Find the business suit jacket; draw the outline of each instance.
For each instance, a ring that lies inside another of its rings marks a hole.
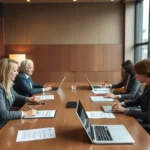
[[[144,122],[142,123],[150,123],[150,85],[149,85],[147,86],[146,86],[144,91],[142,95],[138,98],[132,101],[129,101],[125,103],[125,107],[141,106],[141,111],[140,111],[130,108],[127,114],[134,117],[138,119],[142,119]]]
[[[24,73],[22,72],[20,72],[17,76],[14,82],[15,83],[14,85],[14,89],[18,94],[26,96],[30,96],[29,97],[33,95],[34,94],[43,92],[43,85],[40,85],[33,82],[31,78],[30,77],[30,82],[29,81],[26,77]],[[32,89],[30,83],[31,81],[32,87]]]
[[[10,111],[10,107],[11,108],[13,103],[16,102],[21,105],[23,105],[26,101],[26,99],[27,97],[19,95],[12,89],[14,88],[11,88],[11,92],[12,96],[13,97],[7,98],[7,96],[2,84],[0,82],[0,129],[6,122],[7,121],[9,120],[21,118],[22,114],[21,111]]]
[[[118,94],[121,95],[121,98],[117,98],[119,99],[119,101],[127,100],[125,99],[132,100],[137,99],[142,93],[142,88],[141,84],[137,79],[135,76],[131,76],[128,83],[126,93],[124,94]],[[113,83],[112,88],[120,88],[124,86],[124,82],[123,81],[118,84],[114,84]]]

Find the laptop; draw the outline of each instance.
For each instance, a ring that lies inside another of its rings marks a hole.
[[[49,91],[52,92],[57,92],[61,87],[66,78],[66,75],[62,80],[59,86],[60,87],[54,87]]]
[[[101,106],[103,111],[107,113],[112,113],[112,106],[108,105],[109,106]]]
[[[108,88],[104,88],[99,85],[92,85],[89,80],[89,78],[85,75],[84,75],[88,82],[90,87],[91,87],[92,91],[102,91],[102,93],[106,91],[107,91],[107,94],[109,90],[110,92],[110,89]]]
[[[131,144],[135,142],[134,140],[124,126],[125,125],[93,125],[91,124],[89,119],[79,99],[77,103],[76,113],[78,117],[81,122],[83,127],[91,142],[91,143],[98,144]]]

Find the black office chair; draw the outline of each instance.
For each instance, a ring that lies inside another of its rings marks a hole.
[[[149,135],[150,133],[150,124],[143,122],[144,121],[140,119],[136,119],[139,123],[145,130]]]

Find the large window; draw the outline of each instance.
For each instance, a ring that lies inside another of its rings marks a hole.
[[[150,58],[150,27],[149,28],[150,22],[150,13],[149,8],[150,10],[150,4],[149,0],[138,0],[137,4],[136,5],[136,22],[135,27],[136,25],[135,36],[135,62],[139,61],[146,58]]]

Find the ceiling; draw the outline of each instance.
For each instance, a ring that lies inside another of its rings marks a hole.
[[[75,3],[79,2],[77,3],[82,2],[111,2],[111,0],[77,0],[77,2],[73,2],[73,0],[30,0],[30,3]],[[26,0],[0,0],[4,3],[26,3]],[[123,1],[125,0],[115,0],[112,2],[118,2]],[[130,0],[128,1],[132,1],[134,0]]]

